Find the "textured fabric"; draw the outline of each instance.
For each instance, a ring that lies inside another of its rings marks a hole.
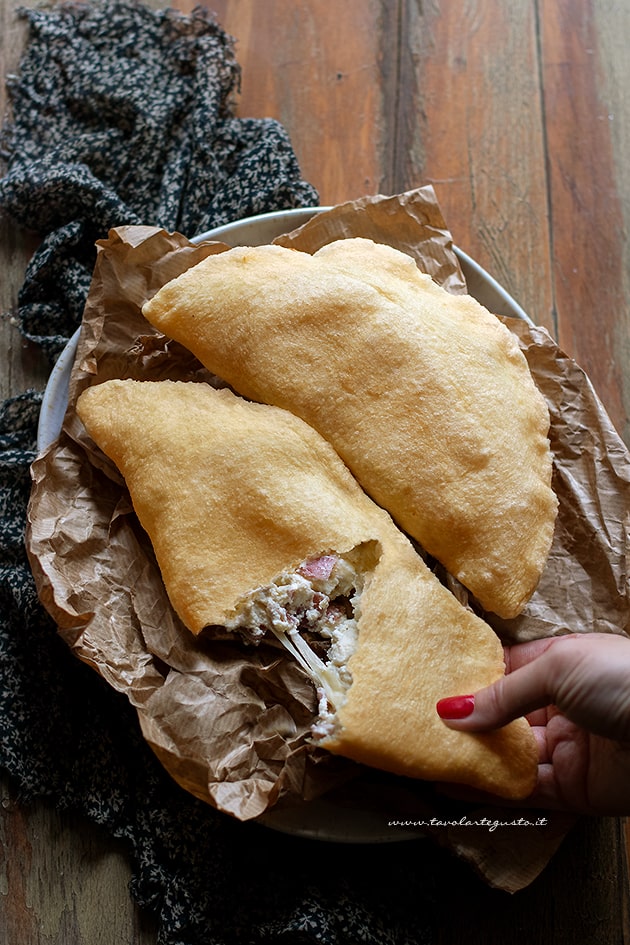
[[[79,322],[93,267],[95,241],[114,225],[148,223],[191,235],[255,213],[316,204],[319,198],[311,185],[301,180],[296,158],[284,128],[273,119],[235,119],[232,106],[240,75],[231,40],[205,10],[198,9],[188,18],[170,10],[155,12],[140,5],[112,2],[103,4],[65,4],[53,12],[23,11],[30,24],[30,43],[21,63],[20,78],[9,83],[14,121],[5,127],[0,144],[9,171],[0,183],[0,207],[19,223],[45,236],[30,265],[19,298],[19,317],[24,333],[55,354]]]
[[[132,894],[158,917],[159,942],[177,945],[294,943],[416,945],[429,940],[431,894],[437,882],[434,857],[420,858],[417,845],[352,846],[307,841],[230,820],[182,791],[165,773],[141,737],[134,710],[91,670],[72,656],[39,603],[24,548],[26,513],[41,394],[28,391],[0,407],[0,765],[12,778],[23,802],[46,796],[62,808],[77,810],[127,842],[133,871]],[[26,11],[31,25],[30,43],[12,91],[14,122],[2,135],[9,170],[0,183],[0,205],[25,227],[38,230],[44,238],[30,265],[18,304],[22,330],[54,356],[79,322],[93,267],[93,241],[114,224],[148,222],[193,233],[252,213],[317,202],[317,194],[301,178],[286,132],[276,122],[235,119],[228,106],[239,75],[230,41],[203,11],[186,18],[122,3],[87,8],[73,4],[50,13]]]

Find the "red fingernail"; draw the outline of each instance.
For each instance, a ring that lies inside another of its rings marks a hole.
[[[474,695],[466,695],[462,696],[449,697],[439,700],[436,705],[436,709],[439,716],[445,720],[453,720],[466,718],[473,712],[475,700]]]

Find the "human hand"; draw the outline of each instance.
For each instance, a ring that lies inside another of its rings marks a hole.
[[[472,732],[489,731],[525,714],[533,729],[539,747],[539,776],[536,789],[526,803],[541,807],[555,808],[590,814],[630,815],[630,639],[614,634],[592,633],[563,636],[514,645],[505,649],[506,675],[490,686],[474,694],[442,699],[437,706],[438,714],[449,727]]]

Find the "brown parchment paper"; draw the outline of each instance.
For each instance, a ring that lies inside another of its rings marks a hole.
[[[27,546],[41,600],[53,616],[67,645],[135,705],[143,734],[168,771],[185,789],[238,819],[262,818],[271,824],[275,813],[289,810],[292,824],[307,822],[321,795],[334,808],[335,791],[341,791],[342,810],[365,805],[383,823],[449,817],[449,806],[426,785],[383,776],[309,746],[306,740],[315,710],[314,690],[290,657],[272,642],[247,649],[237,642],[210,642],[190,635],[171,609],[149,541],[135,519],[126,489],[116,469],[87,439],[73,407],[83,388],[113,377],[192,379],[222,385],[183,348],[156,332],[141,316],[141,306],[161,285],[209,254],[226,250],[224,243],[192,244],[186,237],[150,227],[120,227],[100,243],[70,383],[69,403],[60,437],[33,463]],[[507,642],[566,632],[627,632],[630,613],[627,572],[630,461],[628,454],[582,370],[559,350],[546,331],[516,319],[504,319],[518,336],[533,375],[550,408],[555,488],[561,505],[553,546],[541,584],[522,615],[508,622],[484,615]],[[392,197],[369,197],[333,208],[277,242],[311,252],[333,239],[362,234],[414,255],[419,265],[454,292],[465,291],[465,282],[433,190],[429,187]],[[469,860],[491,884],[513,891],[530,882],[542,869],[563,837],[572,818],[551,813],[544,829],[489,832],[439,827],[439,840]],[[312,835],[327,836],[321,824]]]

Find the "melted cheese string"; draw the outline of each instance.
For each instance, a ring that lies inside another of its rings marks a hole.
[[[329,704],[336,712],[345,700],[345,688],[341,682],[337,671],[334,667],[326,665],[313,651],[296,630],[283,631],[272,625],[270,628],[275,636],[287,650],[298,662],[314,682],[323,689]]]

